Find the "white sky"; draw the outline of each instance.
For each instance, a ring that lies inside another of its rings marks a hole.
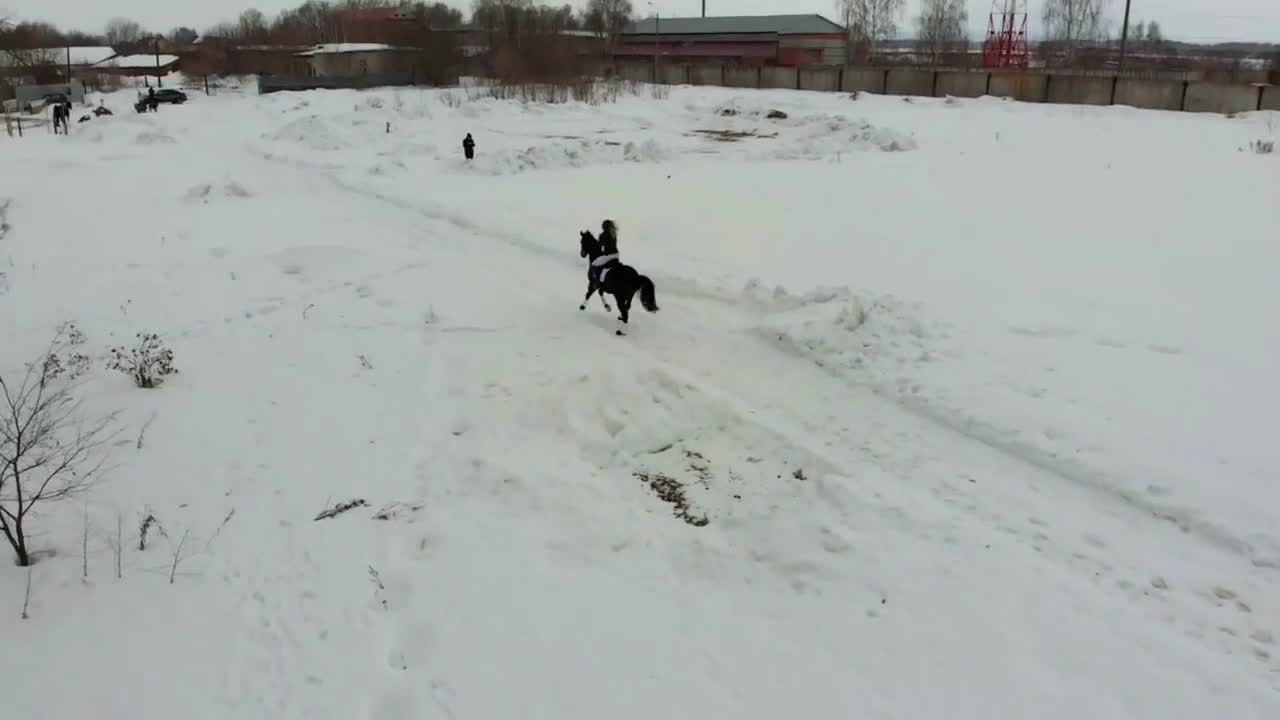
[[[284,8],[295,6],[302,0],[0,0],[0,15],[7,11],[25,19],[44,19],[61,27],[100,31],[110,17],[123,16],[134,18],[150,29],[165,31],[184,24],[200,31],[222,20],[233,19],[245,8],[255,7],[271,17]],[[1219,41],[1243,40],[1280,43],[1280,0],[1133,0],[1132,19],[1159,19],[1166,37],[1186,40]],[[708,0],[708,14],[819,13],[836,20],[835,0]],[[653,0],[663,16],[697,16],[700,12],[700,0]],[[991,0],[969,0],[971,31],[978,38],[985,32]],[[909,31],[920,0],[908,0],[900,32]],[[1123,12],[1124,0],[1107,0],[1117,34]],[[1038,37],[1040,0],[1030,0],[1033,37]],[[651,14],[649,0],[632,0],[639,14]],[[470,0],[446,0],[467,13]],[[575,6],[585,5],[585,0],[569,0]]]

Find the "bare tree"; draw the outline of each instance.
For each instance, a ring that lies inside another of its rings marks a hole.
[[[256,9],[248,9],[241,13],[238,22],[239,38],[244,41],[253,42],[261,42],[265,39],[268,32],[268,25],[265,17],[262,12]]]
[[[584,15],[585,20],[584,25],[587,30],[612,38],[625,31],[634,20],[635,12],[631,0],[589,0]]]
[[[865,60],[870,57],[876,44],[881,41],[891,39],[896,36],[898,19],[905,8],[905,0],[837,0],[837,8],[848,33],[848,56],[851,61],[855,58]]]
[[[1153,47],[1159,47],[1164,43],[1164,38],[1160,24],[1154,20],[1147,23],[1145,39],[1148,44]]]
[[[147,33],[138,22],[124,18],[116,18],[109,21],[105,29],[105,39],[108,45],[115,47],[133,44],[143,39]]]
[[[941,55],[948,52],[953,52],[960,48],[967,48],[967,32],[968,14],[965,0],[924,0],[921,12],[916,19],[917,38],[922,50],[928,53],[931,64],[937,64]]]
[[[1075,59],[1076,52],[1083,44],[1105,40],[1107,33],[1105,11],[1108,0],[1045,0],[1043,11],[1045,38],[1047,42],[1061,53],[1063,61],[1069,64]]]
[[[169,39],[176,47],[189,47],[193,45],[199,37],[199,34],[193,29],[185,26],[176,28],[170,32]]]
[[[70,384],[59,377],[64,370],[61,363],[52,360],[64,346],[60,332],[44,355],[28,367],[20,383],[15,385],[0,377],[0,529],[12,547],[19,566],[29,566],[32,560],[28,543],[28,516],[34,508],[76,495],[87,490],[103,476],[107,445],[114,437],[115,414],[86,424],[80,420],[82,406],[72,396]]]

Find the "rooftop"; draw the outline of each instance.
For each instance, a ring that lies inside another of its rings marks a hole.
[[[111,47],[103,46],[74,46],[69,48],[63,47],[11,51],[12,53],[26,56],[27,60],[47,61],[60,65],[67,63],[69,50],[70,64],[79,66],[97,64],[114,56],[115,52]],[[8,52],[0,53],[0,67],[17,64]]]
[[[393,46],[380,43],[329,43],[316,45],[306,51],[297,54],[301,56],[311,56],[329,54],[368,52],[376,52],[394,50]]]
[[[779,15],[671,18],[664,17],[644,19],[636,22],[625,34],[639,34],[648,35],[660,33],[664,35],[695,34],[744,34],[753,33],[812,34],[845,33],[845,28],[817,14],[799,14],[795,15]]]
[[[179,61],[179,56],[168,54],[157,54],[146,53],[113,57],[105,61],[97,63],[93,67],[106,68],[137,69],[145,68],[165,67]]]

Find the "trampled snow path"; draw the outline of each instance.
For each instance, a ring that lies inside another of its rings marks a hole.
[[[1271,717],[1280,706],[1274,640],[1280,610],[1275,573],[1243,554],[1064,477],[1022,444],[920,409],[805,342],[808,316],[841,318],[891,358],[931,349],[937,334],[913,335],[911,308],[840,290],[803,296],[717,288],[636,244],[626,258],[659,281],[660,314],[637,313],[630,338],[612,338],[613,321],[595,305],[578,312],[585,271],[574,252],[579,217],[555,227],[532,209],[522,230],[453,200],[448,187],[355,181],[349,168],[261,150],[279,117],[236,133],[213,120],[269,114],[278,99],[212,104],[202,123],[177,113],[147,119],[127,149],[106,141],[99,155],[44,146],[78,168],[58,181],[80,212],[59,214],[60,198],[5,184],[0,196],[13,196],[14,299],[31,311],[10,329],[29,347],[59,321],[75,316],[98,348],[143,329],[160,329],[176,348],[182,373],[159,393],[141,395],[102,371],[89,381],[94,406],[123,406],[138,426],[154,415],[144,446],[95,501],[95,524],[147,505],[202,547],[173,586],[151,571],[165,559],[138,553],[121,583],[98,574],[84,587],[69,556],[42,565],[33,622],[5,626],[22,657],[0,660],[20,717],[59,718],[89,714],[234,718],[669,717],[814,715],[882,717]],[[647,483],[662,475],[683,485],[690,516],[709,518],[705,528],[684,523]],[[70,655],[92,670],[76,695],[41,689]],[[50,535],[67,556],[80,527],[74,509]],[[328,521],[311,520],[320,509],[359,496],[370,504]],[[4,573],[0,601],[14,607],[19,574]],[[168,162],[170,144],[184,149],[183,163]],[[34,173],[47,156],[22,157]],[[371,518],[396,502],[392,520]]]

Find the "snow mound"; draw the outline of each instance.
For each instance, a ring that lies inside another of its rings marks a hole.
[[[184,197],[187,202],[207,204],[211,199],[222,198],[248,198],[253,196],[248,189],[236,182],[232,181],[223,184],[205,183],[194,186],[188,190]]]
[[[135,144],[142,145],[175,144],[176,140],[170,135],[158,130],[144,130],[137,135],[134,140]]]
[[[337,134],[326,120],[316,115],[311,115],[291,122],[276,130],[263,135],[263,139],[271,141],[293,143],[314,151],[328,152],[346,149],[349,145],[346,140]]]
[[[919,388],[902,388],[897,378],[902,371],[936,361],[938,343],[948,337],[945,328],[924,321],[919,306],[888,295],[859,295],[846,288],[819,289],[801,296],[794,295],[781,286],[769,291],[753,280],[743,291],[744,298],[767,313],[756,330],[778,345],[829,370],[861,374],[859,378],[890,389],[919,392]]]
[[[556,142],[529,147],[523,150],[501,151],[488,155],[483,155],[465,166],[478,173],[496,175],[516,174],[533,171],[563,168],[575,168],[632,162],[659,162],[668,156],[666,149],[653,140],[623,143],[585,139],[574,142]]]

